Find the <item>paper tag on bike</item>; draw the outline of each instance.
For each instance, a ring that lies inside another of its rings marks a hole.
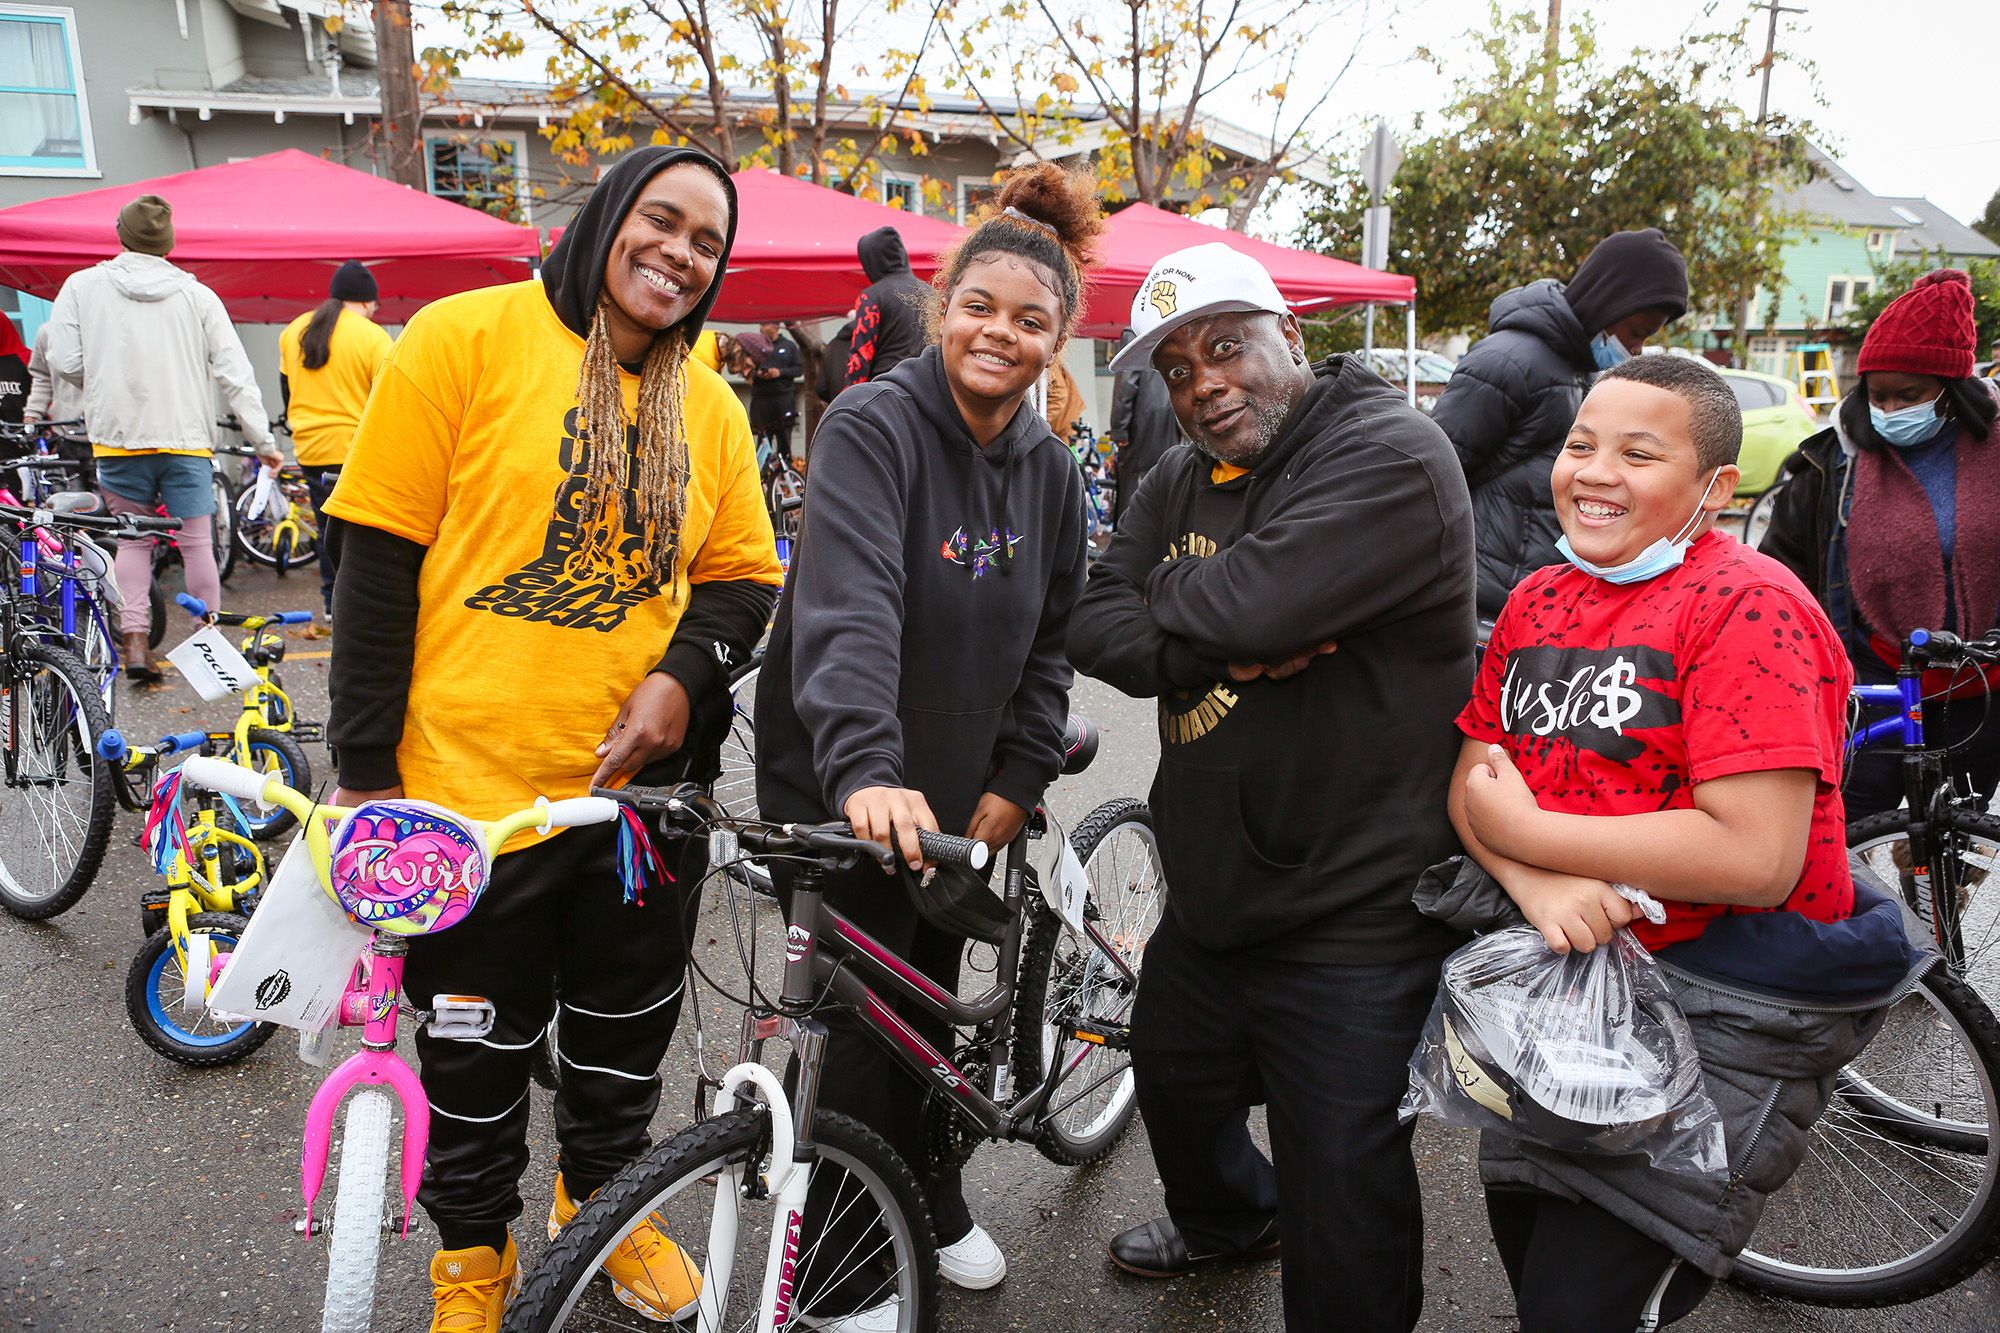
[[[215,702],[241,692],[256,680],[253,668],[222,632],[214,625],[206,625],[167,654],[167,658],[205,701]]]
[[[209,996],[209,1010],[315,1031],[335,1021],[341,996],[372,934],[354,922],[322,886],[302,837],[297,837],[277,867],[230,960]]]

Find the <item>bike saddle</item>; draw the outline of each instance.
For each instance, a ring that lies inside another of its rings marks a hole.
[[[1062,740],[1063,760],[1061,775],[1068,776],[1079,774],[1089,767],[1097,754],[1101,733],[1099,727],[1086,718],[1072,714],[1067,719]]]
[[[98,511],[102,502],[95,493],[81,491],[60,492],[48,497],[45,507],[51,512],[58,514],[91,514]]]

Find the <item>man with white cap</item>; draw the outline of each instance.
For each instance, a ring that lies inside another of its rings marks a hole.
[[[1134,338],[1112,365],[1150,364],[1164,376],[1186,439],[1146,475],[1072,617],[1068,651],[1077,668],[1160,705],[1161,763],[1151,795],[1168,890],[1166,911],[1147,947],[1131,1036],[1137,1089],[1168,1211],[1112,1239],[1112,1261],[1138,1276],[1173,1278],[1205,1262],[1284,1257],[1283,1288],[1289,1330],[1409,1330],[1422,1305],[1422,1225],[1409,1128],[1397,1118],[1409,1058],[1434,995],[1440,960],[1460,939],[1417,913],[1409,897],[1420,872],[1459,850],[1445,811],[1457,743],[1452,720],[1469,691],[1473,667],[1473,552],[1467,488],[1448,440],[1381,378],[1345,355],[1309,365],[1298,324],[1263,267],[1219,242],[1172,253],[1155,264],[1133,305]],[[1275,1169],[1248,1134],[1248,1107],[1266,1105]]]

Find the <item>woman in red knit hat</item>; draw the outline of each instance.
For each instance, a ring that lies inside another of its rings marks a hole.
[[[1789,566],[1819,598],[1842,635],[1860,683],[1893,683],[1903,638],[1916,627],[1975,637],[1995,627],[2000,610],[2000,385],[1973,378],[1976,338],[1970,278],[1957,269],[1928,272],[1880,314],[1864,339],[1857,362],[1861,385],[1840,404],[1834,426],[1805,441],[1785,466],[1783,491],[1761,549]],[[2000,781],[2000,718],[1988,723],[1986,696],[2000,681],[1939,673],[1925,681],[1927,739],[1951,743],[1954,775],[1989,801]],[[1856,759],[1844,789],[1849,820],[1898,806],[1905,791],[1898,752],[1883,749]]]

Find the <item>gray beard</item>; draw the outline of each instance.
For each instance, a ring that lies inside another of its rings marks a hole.
[[[1248,443],[1225,452],[1204,440],[1190,437],[1198,451],[1216,461],[1235,467],[1250,468],[1270,447],[1290,413],[1292,405],[1269,400],[1253,399],[1248,409],[1255,425],[1253,439]]]

